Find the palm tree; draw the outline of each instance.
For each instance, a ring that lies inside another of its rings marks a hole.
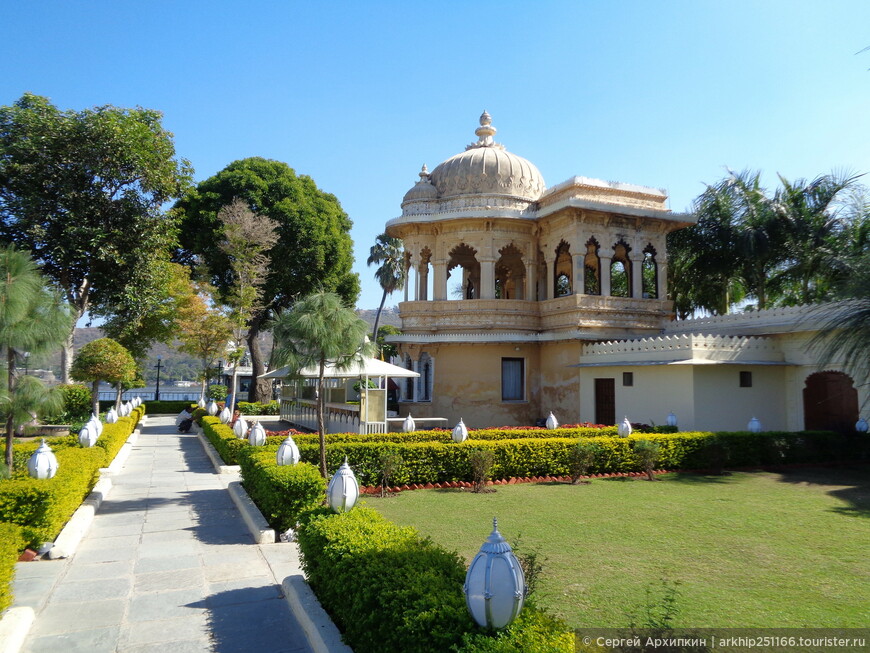
[[[782,188],[777,191],[773,201],[773,208],[780,217],[785,228],[788,260],[781,272],[777,274],[777,282],[785,288],[780,301],[791,304],[807,304],[830,299],[835,280],[844,273],[847,265],[848,248],[844,246],[844,238],[848,237],[848,221],[842,217],[844,194],[856,186],[859,176],[836,173],[819,177],[808,183],[804,180],[798,180],[792,183],[780,175]]]
[[[295,374],[305,368],[314,368],[318,369],[317,398],[317,420],[320,448],[320,473],[326,479],[325,427],[324,422],[325,387],[324,381],[327,363],[339,370],[346,369],[355,363],[373,355],[376,346],[366,340],[368,325],[354,311],[343,304],[339,295],[327,292],[318,292],[301,299],[288,311],[283,312],[277,317],[273,331],[275,343],[273,358],[276,365],[289,367]]]
[[[380,264],[375,273],[375,277],[384,291],[376,316],[372,333],[372,341],[376,340],[380,316],[387,296],[395,291],[403,289],[406,279],[405,258],[401,239],[390,237],[385,232],[376,237],[376,244],[371,247],[369,256],[367,260],[367,265]]]
[[[0,248],[0,347],[5,348],[6,359],[5,382],[0,390],[0,411],[6,427],[5,456],[6,464],[11,471],[13,463],[12,448],[13,435],[17,427],[32,419],[33,413],[56,408],[55,403],[38,381],[34,384],[29,378],[19,379],[16,369],[17,354],[26,351],[36,355],[58,349],[65,341],[74,321],[71,311],[58,295],[47,287],[35,264],[27,253],[12,246]]]

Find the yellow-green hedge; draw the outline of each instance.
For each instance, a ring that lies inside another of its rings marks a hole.
[[[21,528],[15,524],[0,523],[0,615],[11,605],[13,596],[11,587],[14,575],[15,565],[19,556],[19,552],[24,548],[24,539]]]

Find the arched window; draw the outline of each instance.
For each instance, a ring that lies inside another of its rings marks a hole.
[[[610,268],[611,284],[611,295],[617,297],[631,297],[631,264],[628,254],[631,248],[623,241],[621,240],[613,247],[614,251]]]
[[[570,247],[565,241],[561,241],[556,250],[556,258],[554,264],[554,297],[558,297],[570,295],[573,291],[572,284],[572,258],[570,252]]]
[[[524,299],[525,275],[526,274],[521,252],[511,243],[499,251],[500,256],[495,265],[495,296],[499,299]]]
[[[476,250],[463,242],[450,251],[447,269],[447,279],[449,280],[455,268],[460,267],[463,274],[454,276],[454,284],[449,288],[448,299],[475,299],[479,297],[478,289],[480,285],[480,265],[476,258]]]
[[[594,238],[590,238],[586,245],[586,253],[584,257],[584,293],[591,295],[599,295],[601,291],[600,280],[600,260],[598,254],[599,248],[599,244]]]
[[[416,400],[420,402],[430,402],[432,398],[433,362],[428,353],[422,353],[419,360],[418,369],[420,376],[417,380],[418,382],[418,391]]]
[[[655,248],[650,244],[643,250],[644,256],[642,264],[642,297],[647,298],[654,299],[658,298],[658,274]]]

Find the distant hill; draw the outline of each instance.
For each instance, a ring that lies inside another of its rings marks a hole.
[[[194,358],[182,353],[171,347],[158,342],[151,349],[146,366],[146,380],[153,381],[156,374],[155,368],[158,356],[161,357],[161,381],[192,380],[199,368],[199,362]],[[104,336],[100,327],[85,327],[75,329],[74,340],[74,347],[77,351],[86,344]],[[60,353],[58,352],[42,361],[31,360],[31,369],[50,369],[59,375],[60,367]],[[397,307],[385,307],[381,314],[379,325],[402,326]],[[377,309],[358,309],[356,313],[372,327],[377,313]],[[266,332],[261,335],[261,345],[267,358],[273,344],[271,332]]]

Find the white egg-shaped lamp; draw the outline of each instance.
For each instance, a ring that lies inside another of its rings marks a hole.
[[[868,433],[868,424],[867,420],[862,417],[855,423],[855,428],[856,432],[863,433]]]
[[[232,415],[230,411],[228,406],[225,406],[221,411],[219,415],[219,420],[220,418],[221,423],[226,424],[231,421]]]
[[[624,416],[624,420],[618,425],[618,435],[621,437],[627,437],[632,434],[632,429],[631,424],[626,416]]]
[[[455,426],[452,431],[452,438],[456,443],[460,443],[464,441],[468,438],[468,430],[461,417],[459,421]]]
[[[671,410],[666,418],[666,422],[667,426],[672,427],[678,427],[678,421],[676,416]]]
[[[254,446],[261,446],[265,445],[266,439],[266,432],[264,427],[260,423],[255,421],[252,426],[248,437],[249,443]]]
[[[518,616],[523,606],[526,590],[524,575],[520,564],[508,543],[497,529],[497,520],[493,518],[493,530],[469,566],[464,586],[467,608],[473,620],[481,627],[492,630],[505,628]]]
[[[294,465],[300,462],[300,453],[297,445],[293,439],[289,434],[279,447],[276,458],[278,466]]]
[[[112,407],[107,411],[106,418],[106,424],[112,424],[118,422],[118,413],[114,407]]]
[[[408,432],[412,432],[416,430],[415,422],[410,413],[409,413],[403,422],[403,431],[407,433]]]
[[[29,475],[34,478],[42,480],[53,478],[58,470],[59,465],[55,455],[43,438],[41,444],[28,460],[27,464]]]
[[[753,416],[749,422],[747,426],[747,431],[754,433],[760,433],[762,430],[762,426],[761,422],[757,418]]]
[[[550,411],[545,423],[548,430],[553,430],[559,427],[559,423],[552,411]]]
[[[89,420],[82,428],[79,432],[78,439],[81,446],[87,448],[93,447],[98,438],[96,427]]]
[[[216,402],[213,400],[207,405],[207,413],[211,416],[217,415],[219,408]]]
[[[204,399],[202,398],[200,398],[197,403],[197,406],[200,408],[204,408],[206,407],[206,403]]]
[[[244,417],[240,417],[235,423],[233,427],[233,431],[237,438],[242,439],[246,438],[248,433],[249,427],[247,422]]]
[[[327,488],[327,500],[330,507],[335,513],[341,513],[346,512],[352,509],[358,499],[360,494],[358,481],[348,463],[346,457],[344,462],[332,477]]]

